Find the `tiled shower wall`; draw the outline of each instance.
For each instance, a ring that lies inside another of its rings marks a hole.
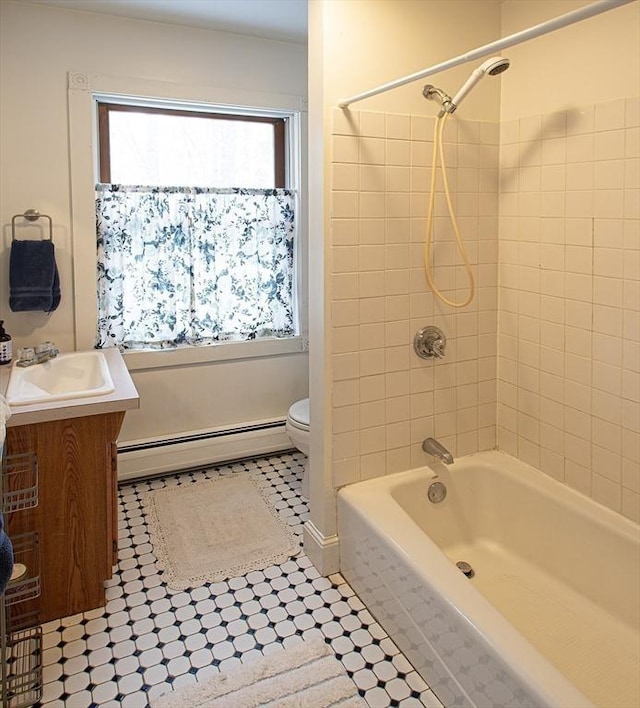
[[[500,289],[499,297],[498,446],[633,520],[640,521],[640,115],[638,97],[547,115],[538,115],[502,123],[500,143]]]
[[[331,332],[333,481],[338,486],[423,464],[430,459],[420,448],[424,438],[434,435],[457,456],[495,447],[497,316],[498,177],[499,131],[498,124],[450,119],[445,132],[445,150],[458,221],[473,264],[478,288],[473,304],[458,311],[438,304],[425,281],[423,262],[434,119],[418,116],[336,110],[333,115],[332,158],[332,266]],[[463,302],[469,290],[441,193],[437,202],[434,280],[449,298]],[[423,361],[412,351],[414,333],[429,323],[442,327],[449,341],[445,360]]]
[[[458,311],[440,305],[430,292],[423,274],[423,251],[433,139],[432,117],[335,110],[332,141],[332,398],[333,479],[336,486],[424,464],[421,440],[433,434],[458,456],[495,445],[632,519],[640,521],[640,102],[636,97],[498,124],[451,119],[446,130],[446,156],[459,224],[473,263],[479,292],[471,306]],[[468,290],[438,184],[435,265],[436,281],[450,299],[463,300]],[[413,334],[428,323],[442,327],[448,338],[447,357],[440,361],[422,361],[412,351]],[[500,290],[498,297],[498,229]]]

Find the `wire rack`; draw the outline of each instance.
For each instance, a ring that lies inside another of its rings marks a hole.
[[[0,663],[2,708],[25,708],[38,702],[42,696],[42,634],[38,611],[27,611],[23,609],[25,601],[36,598],[40,593],[39,544],[38,533],[33,531],[12,536],[14,559],[14,574],[5,591],[0,597]],[[37,506],[38,502],[38,476],[35,454],[17,454],[0,457],[0,512],[5,515]]]
[[[38,502],[38,472],[35,453],[21,453],[13,455],[7,455],[2,459],[0,467],[0,512],[6,514],[37,506]]]
[[[42,630],[38,623],[39,617],[37,612],[14,615],[5,607],[5,633],[3,638],[2,699],[3,708],[25,708],[39,701],[42,696]]]

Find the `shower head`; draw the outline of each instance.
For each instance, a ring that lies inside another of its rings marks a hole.
[[[493,76],[501,73],[508,69],[510,65],[509,59],[502,57],[492,57],[483,63],[478,69],[484,73]]]
[[[445,108],[450,114],[455,111],[459,104],[474,87],[486,74],[493,76],[497,75],[505,71],[510,65],[509,59],[502,57],[492,57],[476,68],[451,101]]]

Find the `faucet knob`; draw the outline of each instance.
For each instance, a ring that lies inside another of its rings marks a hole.
[[[18,350],[18,362],[31,362],[35,360],[35,352],[33,347],[23,347]]]
[[[418,331],[414,338],[414,350],[420,357],[425,359],[436,358],[444,358],[446,345],[446,337],[444,333],[440,328],[431,325],[425,327]]]
[[[444,358],[445,352],[445,342],[440,338],[435,338],[431,343],[431,350],[434,356],[438,358]]]

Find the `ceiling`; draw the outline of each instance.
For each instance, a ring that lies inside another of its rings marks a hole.
[[[243,34],[299,43],[307,43],[307,0],[21,0],[28,3],[57,6],[72,9],[189,26]]]

